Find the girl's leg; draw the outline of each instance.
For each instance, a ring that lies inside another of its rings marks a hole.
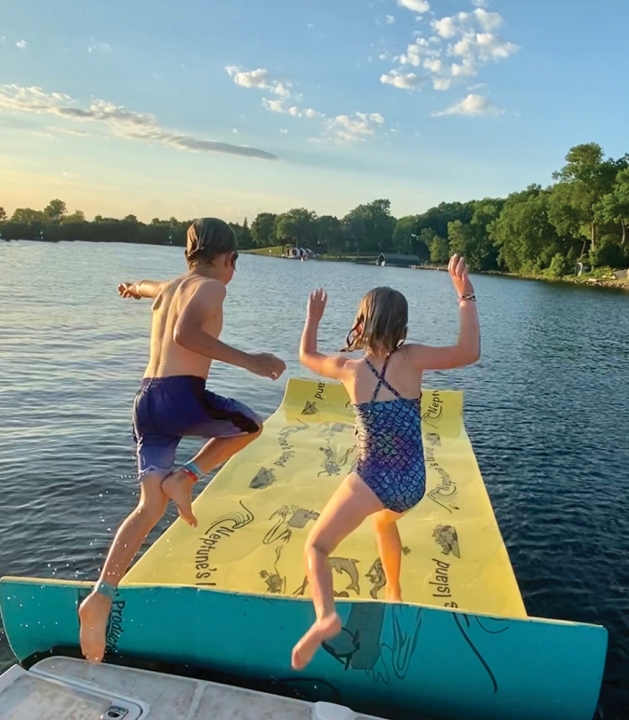
[[[370,515],[384,509],[374,492],[353,472],[342,483],[325,506],[306,542],[305,557],[308,579],[315,609],[316,621],[293,649],[292,660],[292,667],[297,670],[303,669],[311,660],[316,650],[323,641],[339,633],[341,629],[341,623],[335,611],[332,574],[328,562],[328,556],[345,537],[358,527]]]
[[[373,516],[373,521],[377,542],[379,554],[386,580],[385,593],[385,600],[392,602],[401,602],[401,595],[400,578],[402,547],[399,531],[396,522],[404,515],[386,509],[379,512]]]

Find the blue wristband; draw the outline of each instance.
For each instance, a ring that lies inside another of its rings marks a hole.
[[[195,475],[197,480],[203,477],[204,473],[201,470],[193,461],[189,461],[182,466],[182,470]]]

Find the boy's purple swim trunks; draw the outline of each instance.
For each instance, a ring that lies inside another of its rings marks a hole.
[[[166,476],[172,471],[177,447],[183,436],[195,436],[207,438],[229,437],[257,432],[262,426],[261,418],[246,405],[235,400],[220,396],[205,389],[205,379],[194,376],[173,376],[157,378],[145,378],[134,399],[133,412],[133,433],[137,449],[138,477],[141,481],[149,472]]]

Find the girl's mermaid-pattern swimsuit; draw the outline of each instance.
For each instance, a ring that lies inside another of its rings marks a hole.
[[[400,513],[405,512],[415,506],[422,498],[425,492],[426,474],[421,429],[420,398],[410,399],[402,397],[384,378],[390,355],[386,360],[381,374],[366,357],[367,366],[379,379],[371,401],[353,405],[356,417],[357,453],[358,457],[354,469],[387,509]],[[379,402],[376,398],[382,386],[386,387],[396,398]]]

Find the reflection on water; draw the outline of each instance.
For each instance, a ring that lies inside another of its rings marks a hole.
[[[600,717],[612,720],[629,717],[629,562],[629,415],[626,404],[629,369],[629,297],[619,293],[490,277],[475,277],[482,327],[483,358],[476,366],[459,371],[429,374],[425,385],[465,389],[466,422],[530,615],[604,624],[610,630],[610,649]],[[149,313],[148,302],[122,301],[115,292],[119,280],[171,277],[185,268],[181,248],[73,243],[1,243],[0,248],[0,400],[4,420],[0,432],[0,479],[2,490],[0,573],[77,579],[95,578],[115,528],[134,504],[136,489],[130,421],[131,402],[145,365],[148,345]],[[287,374],[275,383],[220,364],[213,371],[212,388],[238,397],[264,415],[270,415],[281,401],[286,376],[310,376],[298,363],[297,354],[308,289],[323,285],[331,295],[320,335],[323,348],[340,348],[362,294],[375,285],[392,284],[409,299],[411,339],[437,344],[451,342],[457,334],[457,305],[446,273],[316,262],[301,263],[244,255],[228,294],[224,339],[245,350],[275,352],[287,360]],[[7,643],[0,637],[0,660],[10,661]],[[149,539],[155,538],[174,517],[171,513]],[[198,445],[193,441],[182,442],[182,455]]]

